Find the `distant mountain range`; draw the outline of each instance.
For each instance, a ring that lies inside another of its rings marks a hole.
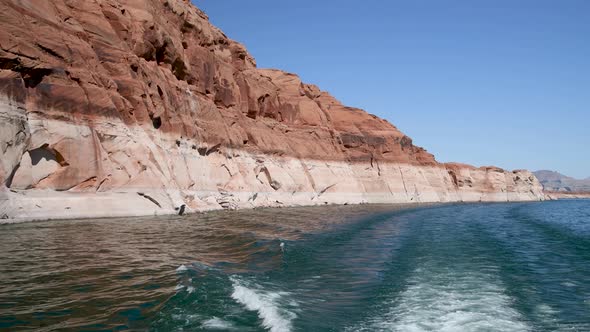
[[[535,171],[534,174],[539,180],[543,186],[545,191],[573,192],[590,192],[590,178],[582,179],[577,179],[563,175],[563,174],[553,171],[545,170]]]

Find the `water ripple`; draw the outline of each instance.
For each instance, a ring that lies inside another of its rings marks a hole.
[[[359,206],[272,209],[232,212],[219,212],[181,217],[127,218],[4,225],[0,229],[0,330],[99,330],[206,331],[210,330],[263,331],[590,331],[590,203],[586,200],[541,203],[451,205],[427,207]]]

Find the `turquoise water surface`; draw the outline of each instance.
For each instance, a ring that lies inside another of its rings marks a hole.
[[[91,331],[134,330],[167,331],[590,331],[590,200],[532,203],[443,205],[426,207],[356,206],[274,209],[213,213],[182,217],[163,217],[33,223],[0,226],[0,330],[74,330]]]

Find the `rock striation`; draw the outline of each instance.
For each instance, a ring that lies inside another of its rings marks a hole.
[[[56,0],[52,1],[4,0],[0,6],[0,216],[12,220],[165,214],[216,209],[235,209],[244,207],[360,203],[544,200],[541,186],[532,173],[523,170],[510,172],[494,167],[477,168],[459,164],[441,164],[390,123],[360,109],[348,107],[314,85],[303,83],[297,75],[273,69],[259,69],[246,48],[210,24],[206,15],[187,0]]]

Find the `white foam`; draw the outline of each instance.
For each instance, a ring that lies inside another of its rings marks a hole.
[[[575,287],[578,285],[574,282],[570,281],[565,281],[561,283],[564,287]]]
[[[292,320],[297,316],[293,313],[280,307],[279,300],[284,296],[290,294],[285,292],[268,292],[255,285],[247,287],[245,283],[235,277],[231,277],[234,290],[232,294],[232,298],[239,302],[249,310],[258,312],[258,316],[262,319],[264,327],[270,330],[270,332],[284,332],[291,331],[292,327]]]
[[[556,321],[556,317],[559,313],[549,305],[544,303],[543,303],[536,305],[534,313],[544,321],[547,322],[554,322]]]
[[[228,322],[216,317],[207,320],[203,322],[202,327],[204,328],[216,330],[233,330],[236,328],[229,322]]]
[[[499,282],[495,280],[491,276],[476,272],[458,273],[448,270],[444,271],[434,271],[428,268],[415,271],[408,283],[408,288],[385,305],[390,308],[382,314],[371,319],[365,324],[359,328],[351,329],[357,331],[440,331],[444,332],[459,331],[531,331],[518,311],[511,307],[512,301]]]
[[[188,270],[186,266],[184,265],[180,265],[176,270],[176,272],[180,273],[184,272]]]

